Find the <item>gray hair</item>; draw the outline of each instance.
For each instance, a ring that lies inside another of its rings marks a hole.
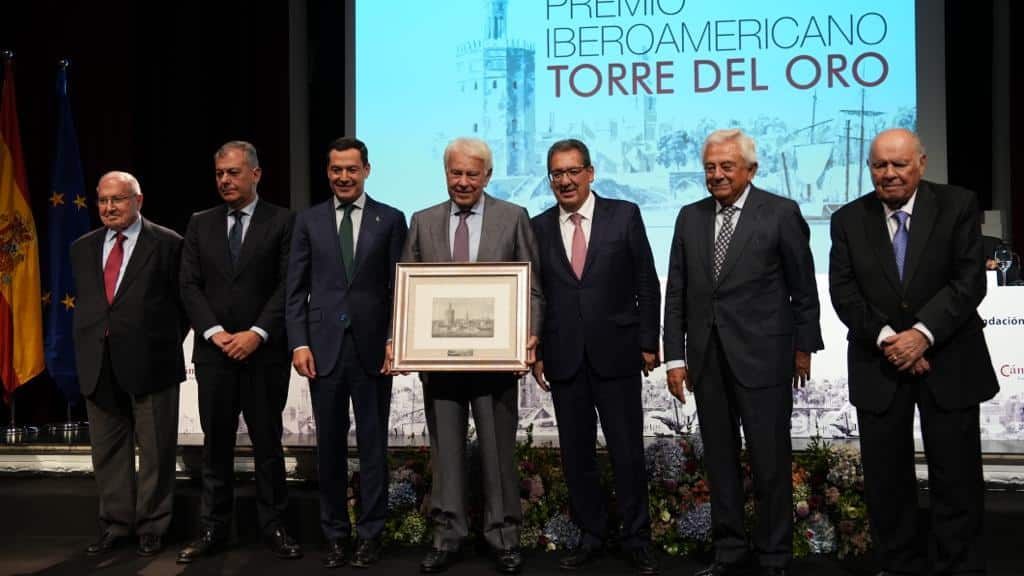
[[[121,183],[123,188],[127,188],[134,196],[139,196],[142,194],[140,184],[136,177],[126,171],[108,171],[99,179],[97,189],[106,180],[115,180]]]
[[[444,165],[447,170],[450,155],[454,153],[461,153],[484,162],[485,171],[489,174],[492,170],[493,166],[493,157],[490,149],[486,142],[481,139],[460,137],[453,140],[447,145],[444,151]]]
[[[701,155],[702,161],[706,156],[708,147],[713,144],[717,145],[732,142],[736,143],[744,160],[751,166],[758,163],[755,143],[753,139],[738,128],[716,130],[708,135],[703,145]]]
[[[259,168],[259,162],[256,149],[251,143],[241,140],[234,140],[226,143],[219,147],[214,156],[215,160],[221,158],[226,155],[228,151],[234,149],[241,150],[244,154],[246,162],[251,168]]]

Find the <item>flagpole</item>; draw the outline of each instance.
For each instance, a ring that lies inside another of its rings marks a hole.
[[[9,425],[3,428],[3,438],[6,443],[18,443],[22,442],[28,429],[16,424],[16,402],[12,395],[10,405]],[[5,66],[9,65],[14,58],[14,52],[8,49],[0,50],[0,58]]]
[[[20,426],[16,424],[16,401],[12,396],[10,404],[10,412],[9,425],[3,429],[3,434],[4,442],[8,444],[15,444],[20,443],[27,439],[31,436],[38,432],[38,428],[29,426]]]
[[[75,421],[72,416],[72,402],[66,399],[66,421],[51,423],[46,426],[48,432],[53,435],[61,435],[66,437],[70,437],[86,429],[88,425],[87,422]],[[70,60],[67,58],[62,58],[58,60],[58,68],[59,72],[67,72],[70,66]],[[65,86],[62,90],[67,90]]]

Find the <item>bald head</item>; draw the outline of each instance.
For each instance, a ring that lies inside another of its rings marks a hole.
[[[118,231],[122,231],[128,228],[138,219],[143,199],[139,182],[132,174],[120,171],[106,172],[100,179],[97,188],[97,203],[101,220],[106,228]]]
[[[872,143],[868,162],[877,197],[893,211],[905,205],[915,193],[926,169],[927,159],[924,148],[916,134],[906,129],[898,128],[883,131],[876,136]]]

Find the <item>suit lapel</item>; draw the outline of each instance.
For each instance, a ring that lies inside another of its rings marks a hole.
[[[719,285],[735,265],[751,237],[760,220],[760,207],[764,200],[763,196],[760,190],[751,185],[743,208],[739,212],[739,218],[734,224],[734,231],[729,243],[725,257],[715,285]]]
[[[708,198],[697,205],[696,242],[695,247],[696,253],[700,255],[703,268],[706,272],[708,281],[712,281],[713,277],[712,267],[714,239],[714,224],[716,216],[716,204],[713,198]]]
[[[586,277],[587,273],[592,268],[595,257],[596,249],[604,242],[610,216],[610,207],[607,202],[603,202],[594,193],[595,203],[590,230],[590,237],[588,242],[584,267],[581,276],[581,280]],[[561,234],[559,234],[559,241],[561,238]]]
[[[376,241],[377,235],[376,230],[380,222],[380,214],[378,208],[377,203],[368,196],[366,196],[361,219],[359,232],[355,250],[353,268],[353,277],[350,281],[350,284],[359,273],[365,254],[371,251],[372,244]]]
[[[335,264],[340,271],[340,275],[348,282],[342,257],[336,217],[336,211],[335,202],[333,197],[322,204],[320,209],[317,214],[318,221],[313,224],[319,229],[319,233],[324,235],[328,239],[327,246],[327,251],[332,266]]]
[[[138,277],[155,248],[155,242],[152,237],[150,226],[147,220],[142,219],[140,231],[130,258],[121,281],[115,294],[114,300],[112,304],[116,304],[123,294]]]
[[[572,269],[570,259],[567,257],[561,233],[561,213],[557,205],[545,216],[543,224],[546,229],[546,233],[550,239],[548,243],[549,249],[555,252],[554,260],[559,263],[554,267],[569,280],[578,281]]]
[[[268,231],[266,226],[264,225],[270,212],[262,202],[257,202],[244,236],[237,263],[233,267],[233,275],[236,276],[247,264],[256,250],[255,246],[263,242]],[[226,232],[220,235],[226,244]],[[226,213],[222,221],[226,223]]]
[[[89,244],[91,252],[89,255],[89,261],[95,262],[90,268],[95,271],[94,278],[95,283],[105,296],[104,264],[103,257],[103,248],[107,238],[108,233],[108,229],[104,227]],[[79,289],[79,293],[83,292]]]
[[[440,248],[437,253],[440,257],[441,262],[452,262],[452,248],[449,238],[449,229],[451,218],[452,202],[448,201],[438,206],[435,222],[430,222],[430,228],[429,232],[432,236],[432,244]]]
[[[481,262],[488,261],[501,261],[505,259],[500,251],[502,245],[503,231],[507,224],[500,214],[496,214],[496,204],[489,195],[484,194],[484,211],[478,248],[477,261]]]
[[[207,229],[209,235],[203,240],[210,242],[212,254],[221,254],[222,265],[219,268],[227,279],[233,278],[233,266],[231,260],[227,237],[229,232],[227,221],[228,206],[224,203],[214,212],[215,217],[211,222]]]
[[[924,182],[920,182],[914,203],[909,234],[909,241],[905,257],[902,287],[907,287],[922,260],[937,217],[936,201],[933,190]]]
[[[873,248],[877,256],[877,260],[881,265],[883,274],[896,292],[903,293],[896,265],[892,243],[886,221],[884,209],[880,201],[873,195],[866,200],[865,207],[866,217],[864,218],[865,234],[868,242]],[[912,222],[912,228],[917,224]]]

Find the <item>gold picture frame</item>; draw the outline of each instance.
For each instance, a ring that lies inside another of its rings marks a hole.
[[[528,262],[504,263],[397,263],[393,318],[393,371],[458,372],[474,371],[515,372],[528,370],[526,346],[529,333],[531,271]]]

